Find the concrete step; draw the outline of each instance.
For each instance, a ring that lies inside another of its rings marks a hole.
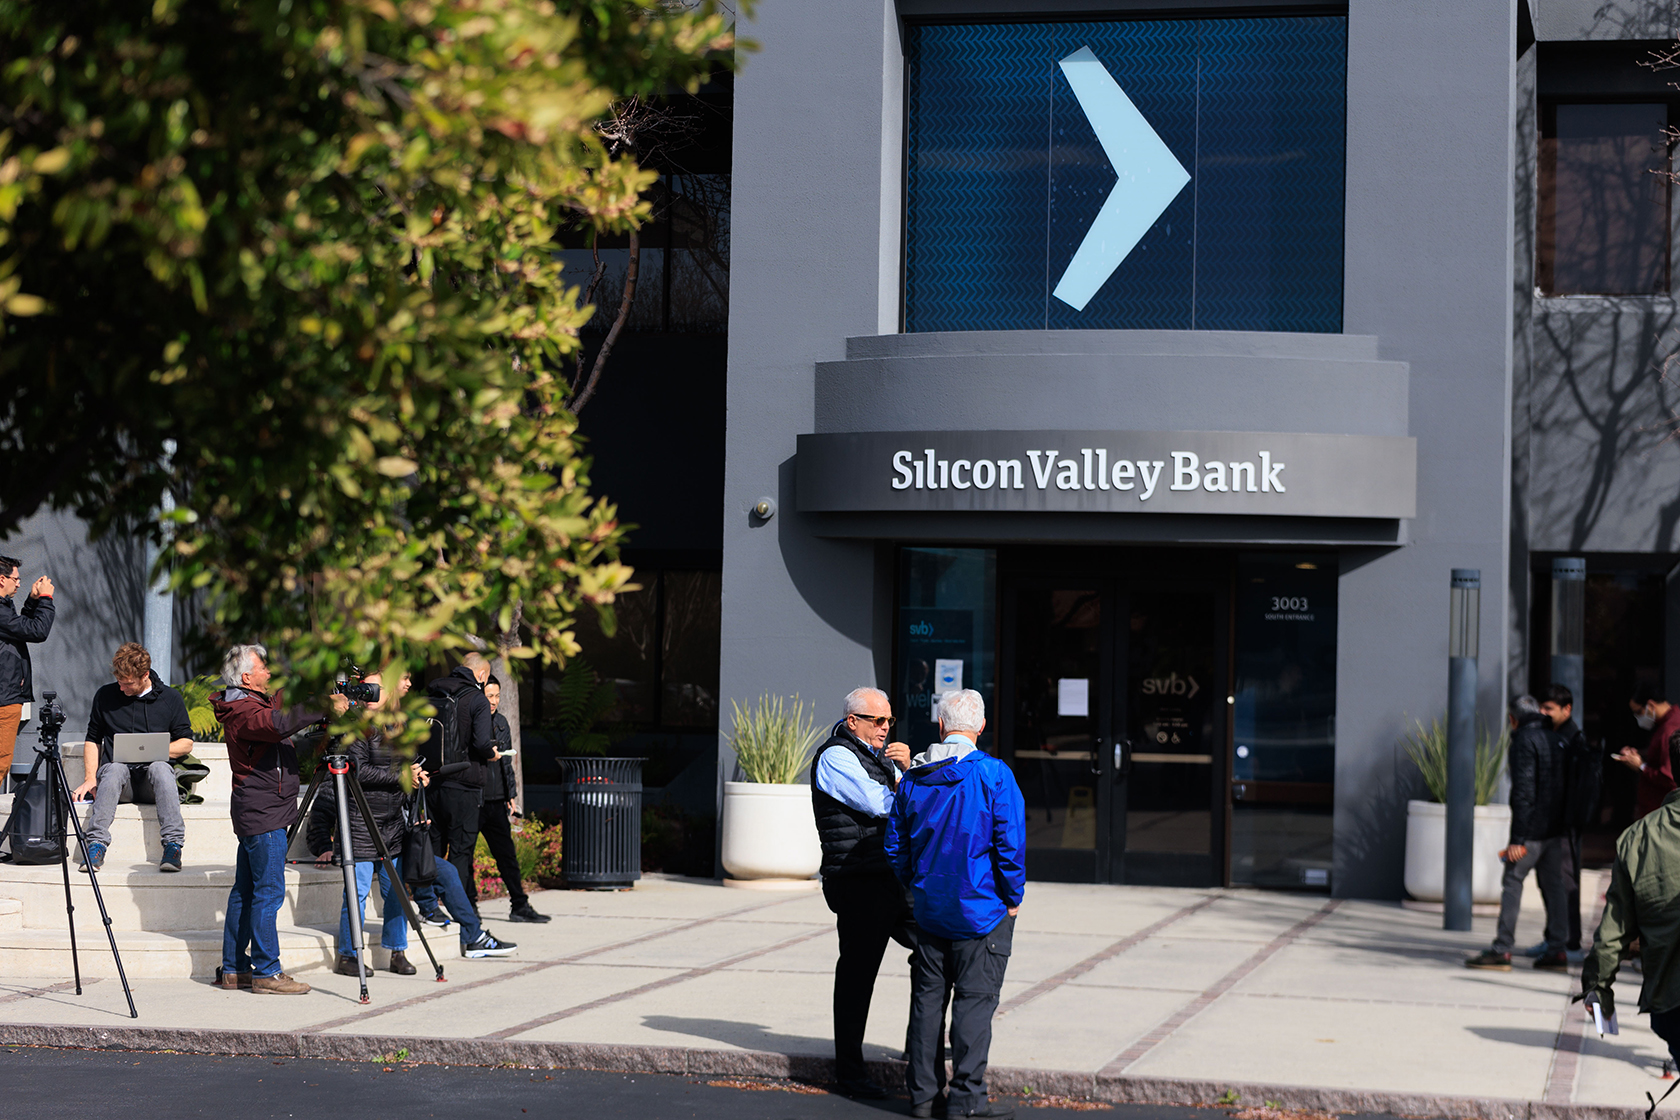
[[[231,864],[236,860],[238,845],[231,824],[230,806],[225,802],[208,802],[198,805],[183,805],[181,811],[186,830],[184,853],[187,860],[200,864],[221,863]],[[162,842],[159,836],[156,807],[152,805],[125,804],[118,806],[111,825],[111,846],[108,858],[150,862],[155,865],[162,857]],[[12,795],[0,795],[0,821],[10,816]],[[93,808],[91,804],[77,804],[78,815],[85,828]]]
[[[176,932],[220,928],[225,916],[228,893],[235,879],[232,864],[208,865],[189,862],[181,873],[162,873],[151,863],[133,862],[114,852],[98,876],[100,890],[115,928],[120,931]],[[27,866],[0,863],[0,896],[21,901],[23,929],[51,929],[63,924],[65,909],[62,876],[59,865]],[[308,926],[336,924],[342,896],[343,879],[337,868],[318,869],[311,866],[286,868],[286,896],[278,917],[281,925]],[[71,868],[72,898],[78,915],[91,914],[97,924],[97,908],[86,876]]]
[[[209,774],[195,786],[195,791],[208,801],[225,803],[231,798],[232,786],[226,743],[195,743],[192,754],[209,767]],[[81,757],[84,743],[64,741],[61,747],[66,773],[73,785],[80,784],[84,771]],[[20,736],[15,755],[13,769],[14,781],[26,774],[36,755],[34,739]]]
[[[0,898],[0,931],[17,930],[22,929],[22,905],[19,900],[8,898]]]
[[[211,929],[153,932],[116,930],[114,935],[127,977],[132,981],[157,978],[212,977],[221,960],[223,931],[219,926]],[[60,895],[59,923],[55,928],[10,930],[0,927],[0,953],[8,977],[46,979],[72,977],[71,946]],[[336,959],[335,934],[327,930],[280,925],[281,967],[289,973],[302,974],[330,968]],[[110,946],[96,915],[78,906],[76,913],[78,959],[82,977],[115,980],[117,973]],[[453,941],[447,945],[452,958],[459,953]]]

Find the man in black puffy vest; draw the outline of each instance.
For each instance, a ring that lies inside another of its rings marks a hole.
[[[887,741],[894,720],[887,694],[875,688],[859,688],[846,695],[844,716],[814,756],[811,784],[814,813],[823,851],[822,884],[826,903],[837,916],[840,955],[835,970],[833,1008],[837,1079],[844,1095],[877,1099],[887,1097],[887,1090],[868,1077],[861,1049],[875,981],[889,938],[914,951],[916,932],[909,896],[885,859],[883,838],[899,773],[910,764],[908,744]]]

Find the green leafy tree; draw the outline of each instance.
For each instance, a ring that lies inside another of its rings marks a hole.
[[[490,635],[504,655],[562,659],[576,652],[572,618],[594,608],[610,632],[612,603],[633,577],[616,555],[623,532],[611,503],[592,497],[560,371],[588,314],[550,246],[556,227],[581,217],[604,231],[635,228],[653,174],[604,148],[595,124],[621,99],[689,88],[735,56],[732,28],[708,1],[688,8],[650,0],[163,0],[0,1],[0,382],[1,536],[43,505],[76,510],[95,530],[147,531],[167,541],[171,585],[203,597],[210,621],[199,642],[267,641],[303,693],[320,694],[344,665],[408,667]],[[342,733],[377,718],[356,710],[334,725]],[[177,508],[161,519],[154,509],[167,489]],[[396,732],[401,713],[377,716]]]

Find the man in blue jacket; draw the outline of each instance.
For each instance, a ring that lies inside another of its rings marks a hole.
[[[952,1072],[945,1103],[947,1116],[1007,1118],[1014,1114],[989,1106],[985,1083],[993,1018],[1010,954],[1016,916],[1024,894],[1025,813],[1023,796],[1010,768],[975,747],[985,724],[983,699],[975,690],[964,690],[944,696],[936,713],[942,741],[916,757],[897,789],[884,843],[889,864],[911,890],[920,937],[913,959],[907,1078],[913,1117],[931,1117],[937,1109],[936,1055],[945,994],[951,992],[950,1037]]]

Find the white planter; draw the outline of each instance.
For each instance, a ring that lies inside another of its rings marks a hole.
[[[810,880],[820,870],[822,854],[813,812],[810,786],[803,784],[792,785],[725,782],[722,821],[721,860],[727,874],[735,880]]]
[[[1412,898],[1432,902],[1443,901],[1444,891],[1446,811],[1441,803],[1410,799],[1408,803],[1404,879],[1405,889]],[[1509,805],[1476,806],[1474,813],[1472,897],[1474,903],[1496,903],[1500,901],[1503,866],[1497,855],[1507,845],[1511,816]]]

